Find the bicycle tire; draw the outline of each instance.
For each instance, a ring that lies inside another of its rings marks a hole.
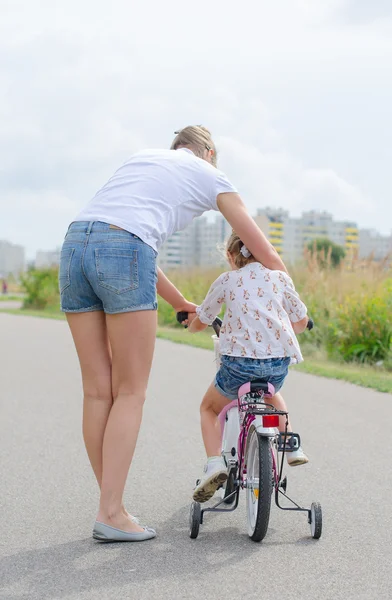
[[[247,448],[246,457],[247,478],[246,497],[248,529],[249,536],[253,541],[258,542],[263,540],[267,532],[269,523],[271,503],[271,498],[273,490],[272,469],[272,460],[270,438],[259,435],[255,429],[251,433]]]

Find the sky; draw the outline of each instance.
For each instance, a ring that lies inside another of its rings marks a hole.
[[[304,210],[328,210],[338,219],[348,219],[388,235],[392,228],[392,3],[388,0],[253,0],[198,0],[197,4],[178,0],[131,2],[124,0],[39,0],[0,0],[0,237],[25,246],[29,258],[34,258],[37,249],[49,250],[61,245],[68,224],[129,155],[146,147],[169,147],[176,130],[189,124],[202,124],[211,129],[219,151],[219,166],[235,184],[252,214],[262,206],[283,207],[296,217]]]

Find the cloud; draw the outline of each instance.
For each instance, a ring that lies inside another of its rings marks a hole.
[[[312,210],[327,210],[339,219],[355,220],[358,210],[363,216],[371,212],[372,204],[358,188],[346,181],[331,169],[305,167],[300,160],[295,158],[283,148],[272,151],[262,151],[257,147],[248,145],[231,138],[223,138],[220,140],[226,171],[237,174],[236,182],[251,212],[255,212],[258,207],[267,206],[282,207],[289,210],[293,216],[299,216],[303,211]]]
[[[240,6],[232,0],[199,1],[196,9],[181,0],[168,0],[164,5],[151,0],[135,5],[124,0],[92,1],[59,3],[43,0],[37,5],[26,0],[15,0],[0,4],[0,172],[0,237],[25,243],[32,255],[38,245],[49,248],[61,241],[62,232],[72,218],[130,153],[145,146],[169,146],[174,130],[189,123],[203,123],[211,128],[221,147],[221,164],[253,209],[264,204],[279,204],[296,213],[308,208],[326,208],[340,216],[385,229],[392,220],[392,209],[379,210],[369,217],[369,202],[381,209],[392,185],[389,174],[391,125],[389,117],[392,86],[386,74],[392,66],[392,41],[388,8],[370,10],[356,20],[354,4],[347,0],[283,0],[278,3],[253,1]]]

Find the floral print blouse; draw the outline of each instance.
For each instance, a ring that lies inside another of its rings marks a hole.
[[[205,299],[196,312],[203,323],[210,325],[225,305],[226,309],[220,334],[220,350],[223,355],[261,359],[290,357],[292,363],[303,362],[303,357],[291,323],[301,321],[307,314],[307,308],[301,300],[290,277],[285,272],[269,270],[259,263],[253,262],[240,269],[223,273],[212,285]]]

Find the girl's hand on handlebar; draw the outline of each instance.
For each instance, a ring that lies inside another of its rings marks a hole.
[[[194,312],[190,313],[189,311],[188,313],[188,318],[183,321],[181,321],[181,325],[182,325],[186,328],[188,328],[192,323],[197,316],[198,315]]]
[[[209,326],[203,323],[202,323],[197,315],[195,315],[189,325],[188,330],[191,333],[196,333],[202,331],[208,327]]]

